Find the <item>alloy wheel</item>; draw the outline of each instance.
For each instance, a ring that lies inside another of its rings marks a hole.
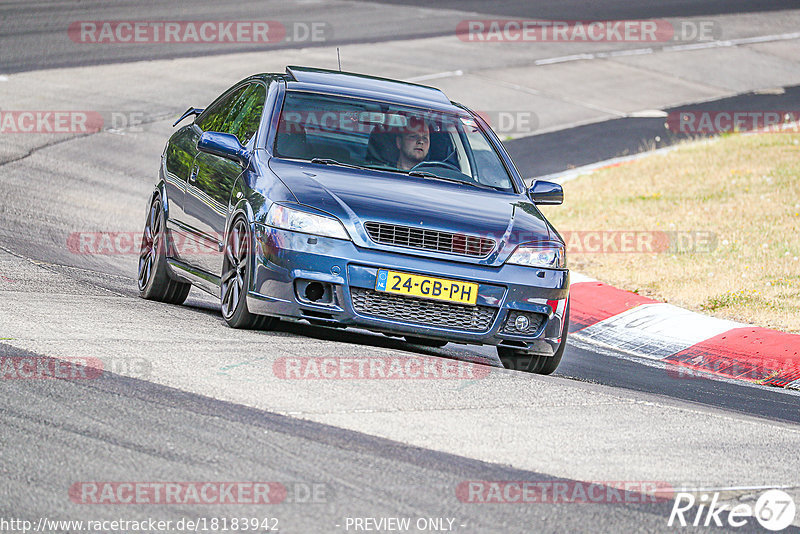
[[[223,316],[227,319],[233,315],[239,305],[240,300],[246,296],[247,288],[246,289],[247,272],[249,265],[249,233],[244,220],[239,219],[231,229],[225,251],[225,270],[221,281],[222,307]]]

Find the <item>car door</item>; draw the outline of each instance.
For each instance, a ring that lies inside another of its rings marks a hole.
[[[203,131],[197,124],[202,123],[209,125],[222,124],[227,114],[227,108],[233,95],[228,91],[216,100],[191,124],[182,128],[171,137],[164,154],[165,181],[169,206],[168,228],[170,228],[173,240],[172,254],[174,258],[190,264],[196,261],[199,249],[199,232],[190,225],[185,207],[187,187],[195,178],[195,160],[198,153],[197,143]]]
[[[200,268],[209,259],[203,257],[215,253],[214,239],[207,228],[201,228],[197,215],[203,211],[197,204],[202,204],[205,197],[197,186],[198,165],[197,156],[201,153],[196,149],[197,140],[204,131],[221,131],[234,102],[246,89],[248,85],[241,85],[230,89],[220,97],[202,114],[195,121],[191,126],[194,133],[194,147],[192,159],[182,199],[182,214],[181,229],[184,233],[181,242],[176,244],[178,255],[182,261],[196,268]]]
[[[223,257],[222,251],[226,221],[231,206],[230,201],[232,189],[245,169],[239,163],[220,156],[197,152],[185,195],[186,220],[194,233],[197,243],[197,252],[191,260],[191,264],[204,271],[215,276],[221,275]],[[224,118],[220,121],[222,114],[213,120],[199,122],[198,127],[204,131],[215,131],[235,135],[244,146],[248,145],[258,129],[266,98],[266,85],[260,82],[253,82],[233,91],[224,108]]]
[[[171,137],[162,157],[163,174],[169,211],[167,224],[175,242],[174,253],[180,259],[180,245],[186,238],[186,233],[183,229],[186,221],[183,206],[186,185],[192,170],[197,152],[197,141],[199,137],[199,131],[192,124],[182,128]]]

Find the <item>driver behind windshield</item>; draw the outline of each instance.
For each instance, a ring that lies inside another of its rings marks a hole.
[[[397,168],[405,170],[410,170],[415,166],[424,161],[429,152],[430,144],[430,129],[427,122],[417,117],[409,117],[407,125],[397,134],[396,143],[399,153],[397,164]]]

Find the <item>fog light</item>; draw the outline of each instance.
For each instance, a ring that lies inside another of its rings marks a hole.
[[[295,282],[295,289],[297,298],[301,303],[327,306],[336,304],[335,288],[333,284],[329,283],[310,280],[297,279]]]
[[[306,298],[312,302],[315,302],[321,299],[324,294],[324,288],[322,284],[317,282],[311,282],[306,286],[305,293]]]
[[[529,336],[537,334],[543,324],[546,320],[546,316],[538,313],[511,310],[506,319],[505,324],[502,330],[503,333]]]

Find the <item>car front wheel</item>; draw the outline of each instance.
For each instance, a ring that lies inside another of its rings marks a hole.
[[[552,374],[558,367],[562,359],[567,344],[567,340],[569,323],[569,303],[565,313],[561,341],[553,356],[541,356],[531,355],[524,352],[507,347],[497,347],[498,355],[503,365],[507,369],[518,370],[545,375]]]
[[[252,275],[251,270],[253,249],[251,235],[247,221],[241,217],[235,220],[230,230],[226,246],[220,288],[222,316],[230,327],[244,329],[267,329],[273,325],[275,318],[253,314],[248,310],[246,298]]]

